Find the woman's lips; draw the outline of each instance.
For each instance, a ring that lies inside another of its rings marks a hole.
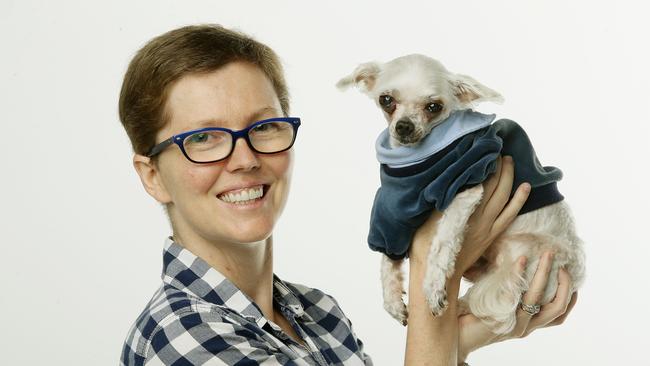
[[[232,184],[228,186],[222,188],[221,192],[217,193],[217,196],[219,196],[226,193],[232,193],[241,191],[249,188],[253,188],[261,185],[266,186],[270,185],[269,184],[269,183],[262,181],[250,181],[246,182],[241,182],[237,184]]]

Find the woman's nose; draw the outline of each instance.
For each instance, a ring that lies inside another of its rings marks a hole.
[[[238,138],[235,142],[234,146],[233,151],[228,160],[227,167],[228,171],[242,170],[247,171],[259,167],[259,160],[257,155],[250,147],[245,139],[246,138]]]

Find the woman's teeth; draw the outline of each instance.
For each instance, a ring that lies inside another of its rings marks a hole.
[[[243,204],[249,203],[263,196],[263,186],[260,186],[248,188],[234,193],[225,193],[218,196],[218,198],[228,203]]]

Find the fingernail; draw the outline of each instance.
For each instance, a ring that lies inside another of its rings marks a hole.
[[[512,156],[508,155],[507,155],[503,157],[507,160],[505,161],[511,162],[512,160]]]
[[[523,188],[524,191],[526,192],[530,192],[531,188],[531,186],[528,182],[522,184]]]

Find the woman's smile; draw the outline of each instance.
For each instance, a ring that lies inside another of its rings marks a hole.
[[[242,188],[229,189],[217,195],[217,198],[223,203],[225,203],[229,206],[236,209],[253,209],[262,206],[267,196],[270,185],[266,184],[242,184]]]

